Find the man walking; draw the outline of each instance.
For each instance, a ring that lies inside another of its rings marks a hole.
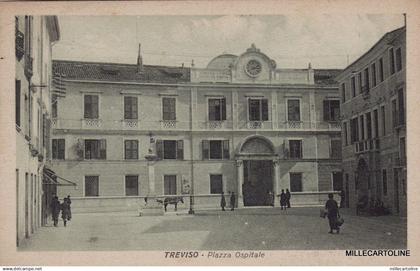
[[[57,196],[54,196],[50,205],[52,216],[53,222],[55,227],[59,226],[58,225],[58,219],[61,207],[60,203]]]
[[[329,222],[330,229],[329,233],[332,234],[333,234],[333,230],[336,230],[337,234],[338,234],[340,230],[338,224],[337,226],[337,222],[339,215],[338,206],[337,202],[333,199],[333,194],[331,193],[329,194],[328,195],[328,199],[329,198],[326,203],[325,208],[327,211],[327,215]]]
[[[62,217],[64,224],[65,228],[67,224],[67,220],[69,220],[69,212],[70,206],[68,202],[68,200],[69,199],[65,198],[64,197],[63,202],[61,205],[62,213]]]
[[[231,211],[234,211],[235,204],[236,202],[236,198],[234,192],[232,192],[230,197],[230,201]]]
[[[286,210],[286,195],[284,191],[284,189],[281,190],[280,198],[280,202],[281,210]]]
[[[226,202],[223,190],[221,193],[221,200],[220,205],[222,209],[222,211],[225,211]]]
[[[71,208],[71,202],[70,195],[67,196],[68,210],[68,220],[70,221],[72,217]]]

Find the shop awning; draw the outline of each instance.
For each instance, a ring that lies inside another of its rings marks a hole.
[[[49,168],[45,167],[44,166],[43,175],[43,182],[42,184],[48,185],[67,186],[77,186],[77,184],[76,183],[57,175],[54,171]]]

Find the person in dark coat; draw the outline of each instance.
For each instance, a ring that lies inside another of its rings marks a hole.
[[[226,204],[225,195],[224,197],[224,192],[221,192],[221,200],[220,205],[222,209],[222,211],[225,211]]]
[[[340,195],[340,208],[344,208],[345,206],[345,194],[344,190],[341,190]]]
[[[234,211],[235,204],[236,202],[236,198],[234,192],[232,192],[230,197],[230,201],[231,211]]]
[[[53,222],[55,227],[59,226],[58,225],[58,219],[60,211],[60,203],[57,196],[54,196],[50,205],[52,216]]]
[[[68,221],[70,221],[72,217],[71,208],[71,202],[72,204],[70,197],[70,195],[67,196],[68,210]]]
[[[328,197],[329,198],[326,203],[325,208],[327,211],[327,215],[329,222],[330,229],[329,233],[333,234],[333,230],[336,230],[337,234],[338,234],[340,230],[338,225],[337,224],[337,220],[339,216],[339,211],[337,202],[333,199],[333,194],[329,192]]]
[[[282,209],[286,210],[286,195],[284,191],[284,189],[281,190],[280,198],[280,202],[281,210],[284,210]]]
[[[286,202],[287,208],[291,208],[290,201],[291,197],[291,193],[290,193],[289,189],[286,189],[286,194],[285,192],[286,196]]]
[[[61,205],[62,214],[62,218],[64,223],[65,228],[66,227],[68,218],[69,216],[69,210],[70,206],[66,197],[65,199],[64,197],[63,202]]]

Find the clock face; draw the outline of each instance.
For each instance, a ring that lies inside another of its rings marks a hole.
[[[246,65],[245,70],[249,76],[255,77],[256,76],[261,72],[262,68],[262,66],[260,62],[256,60],[250,60]]]

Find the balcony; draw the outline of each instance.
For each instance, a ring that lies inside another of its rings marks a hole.
[[[32,77],[33,73],[33,58],[27,54],[25,56],[25,75],[28,79]]]
[[[20,31],[17,29],[16,28],[15,39],[15,50],[16,56],[20,62],[24,54],[24,34]]]
[[[177,127],[177,121],[175,120],[163,120],[159,121],[161,122],[161,128],[164,129],[176,129]]]
[[[126,119],[122,120],[122,129],[125,130],[137,130],[139,126],[139,120],[135,119]]]
[[[82,119],[82,128],[91,129],[97,129],[102,128],[102,120],[100,119]]]
[[[367,152],[372,151],[379,151],[380,149],[380,141],[377,137],[376,139],[370,139],[357,142],[354,143],[355,153],[358,154]]]

